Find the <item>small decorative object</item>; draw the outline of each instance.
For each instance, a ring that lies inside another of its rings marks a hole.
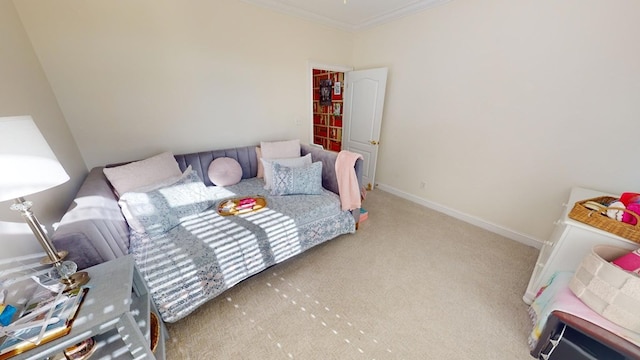
[[[333,105],[334,115],[341,115],[341,105],[340,103],[336,103]]]
[[[97,347],[94,338],[90,337],[91,338],[86,339],[81,342],[70,347],[64,350],[64,355],[67,360],[84,360],[88,359],[95,351]]]
[[[159,342],[160,336],[160,324],[159,320],[157,316],[154,312],[150,312],[150,345],[151,351],[155,353],[155,351]]]
[[[360,215],[359,222],[363,222],[368,219],[368,211],[366,209],[362,208],[360,208]]]
[[[42,260],[42,264],[53,264],[53,269],[50,275],[59,279],[69,288],[77,287],[87,282],[89,278],[86,272],[76,273],[77,265],[71,261],[63,261],[68,253],[64,251],[57,251],[31,209],[33,203],[26,200],[22,197],[52,188],[68,181],[69,177],[30,116],[0,117],[0,170],[3,174],[0,178],[0,201],[15,200],[10,209],[20,212],[48,256]]]
[[[339,82],[335,82],[333,90],[333,94],[336,95],[341,95],[341,83]]]
[[[323,106],[326,106],[331,105],[332,101],[331,97],[332,89],[332,80],[321,80],[319,85],[320,97],[319,104]]]
[[[8,326],[10,323],[17,309],[13,306],[9,304],[0,304],[0,325],[4,326]]]

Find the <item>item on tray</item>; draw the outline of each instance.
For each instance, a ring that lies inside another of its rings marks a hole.
[[[236,204],[233,200],[229,200],[222,204],[221,209],[226,210],[224,211],[229,211],[233,210],[236,206]]]
[[[620,196],[620,201],[626,206],[628,206],[632,204],[636,204],[640,203],[640,194],[636,193],[626,192]]]
[[[71,331],[71,327],[89,287],[83,287],[65,293],[51,294],[47,289],[38,287],[32,297],[25,305],[19,318],[14,321],[8,328],[4,328],[6,335],[0,345],[0,359],[5,359],[36,347],[38,343],[44,344],[67,334]]]
[[[4,304],[0,304],[0,325],[4,326],[8,326],[10,324],[13,317],[16,312],[17,309],[11,305]]]
[[[587,209],[595,211],[600,211],[603,207],[603,205],[594,201],[587,201],[583,204]]]
[[[613,264],[624,270],[638,274],[640,274],[640,249],[636,249],[611,261]]]
[[[245,199],[240,199],[237,206],[236,207],[237,210],[251,209],[255,206],[257,202],[255,198],[243,198]]]
[[[615,201],[608,206],[606,213],[608,217],[617,221],[622,221],[623,216],[625,207],[623,203],[619,201]]]
[[[640,216],[640,204],[636,203],[631,203],[633,204],[629,204],[626,208],[628,211],[623,214],[622,221],[623,222],[633,225],[636,225],[639,218],[633,215],[635,214]]]

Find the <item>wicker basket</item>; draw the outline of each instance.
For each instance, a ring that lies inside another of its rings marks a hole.
[[[570,218],[597,228],[606,231],[635,242],[640,243],[640,218],[634,212],[621,208],[610,208],[605,205],[617,200],[616,198],[606,196],[583,200],[576,203],[568,215]],[[622,210],[629,213],[637,219],[636,225],[633,225],[615,220],[606,215],[607,209],[615,209]],[[594,203],[600,204],[598,211],[584,206],[588,201],[593,206]]]
[[[634,274],[621,269],[609,262],[630,252],[628,249],[605,245],[595,245],[589,254],[585,256],[570,282],[569,287],[572,292],[590,308],[610,321],[635,332],[640,332],[640,284],[640,278]]]

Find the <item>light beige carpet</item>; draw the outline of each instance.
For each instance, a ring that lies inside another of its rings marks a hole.
[[[412,203],[380,190],[369,192],[364,205],[369,211],[369,218],[354,235],[341,236],[269,269],[239,284],[177,323],[167,325],[171,338],[167,342],[167,359],[498,359],[533,359],[528,355],[527,336],[531,326],[522,298],[537,254],[537,250]]]

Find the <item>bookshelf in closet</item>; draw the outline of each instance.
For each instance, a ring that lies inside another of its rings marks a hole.
[[[315,144],[321,145],[326,149],[334,151],[340,151],[342,140],[344,77],[344,73],[332,71],[313,69],[313,140]],[[321,104],[321,83],[325,80],[325,86],[328,79],[331,87],[330,100],[329,104]]]

